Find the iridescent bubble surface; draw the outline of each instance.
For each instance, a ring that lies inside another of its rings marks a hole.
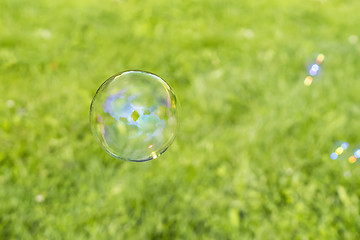
[[[103,83],[97,91],[91,104],[90,111],[90,121],[93,134],[104,150],[114,157],[119,159],[131,161],[146,161],[156,158],[166,151],[173,141],[175,137],[178,125],[179,107],[175,94],[167,83],[159,77],[150,73],[139,71],[128,71],[111,77]]]

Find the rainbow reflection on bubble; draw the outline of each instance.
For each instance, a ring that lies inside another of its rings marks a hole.
[[[304,81],[304,85],[306,86],[310,86],[311,85],[313,81],[313,77],[317,76],[320,72],[321,69],[320,66],[323,62],[325,58],[324,54],[318,54],[316,59],[316,63],[311,64],[308,70],[309,76],[306,77]]]

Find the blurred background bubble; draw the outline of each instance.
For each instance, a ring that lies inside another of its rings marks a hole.
[[[311,63],[308,67],[308,70],[309,76],[306,77],[304,81],[304,85],[306,86],[310,86],[312,83],[314,78],[318,76],[321,72],[321,68],[320,66],[323,62],[325,58],[325,55],[321,53],[317,54],[316,53],[315,63]]]
[[[333,152],[330,154],[330,158],[333,160],[336,160],[339,156],[343,156],[343,155],[345,151],[348,152],[349,151],[346,151],[348,149],[349,145],[349,143],[345,142],[340,142],[340,141],[335,143],[333,148],[334,148]]]

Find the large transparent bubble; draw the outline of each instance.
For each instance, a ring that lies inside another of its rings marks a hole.
[[[173,141],[175,137],[178,125],[179,106],[174,93],[168,84],[158,76],[150,73],[139,71],[128,71],[111,77],[103,83],[97,91],[92,101],[90,109],[90,121],[93,134],[104,150],[114,157],[119,159],[131,161],[146,161],[156,158],[166,151]]]

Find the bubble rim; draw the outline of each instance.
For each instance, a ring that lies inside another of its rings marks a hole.
[[[129,162],[144,162],[156,159],[164,153],[171,145],[174,141],[176,137],[180,127],[180,122],[179,120],[181,116],[181,106],[179,101],[173,90],[169,84],[163,79],[157,75],[153,73],[147,71],[139,70],[126,70],[119,73],[113,75],[105,80],[99,87],[93,97],[90,105],[89,114],[89,121],[91,130],[94,137],[103,150],[111,156],[117,159]],[[177,119],[175,127],[173,136],[165,143],[163,148],[156,154],[152,155],[145,159],[131,159],[119,156],[120,155],[115,154],[107,149],[97,136],[96,132],[92,126],[92,115],[93,105],[97,96],[103,88],[105,88],[107,84],[110,84],[115,78],[125,74],[129,74],[130,73],[138,73],[148,75],[155,78],[161,82],[173,96],[175,101],[176,109],[175,114],[175,118]]]

